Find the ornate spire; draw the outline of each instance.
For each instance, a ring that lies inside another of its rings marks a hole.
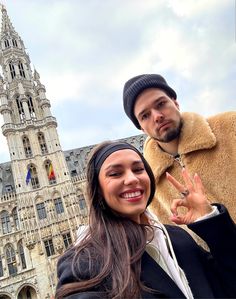
[[[3,35],[7,33],[13,34],[12,33],[16,36],[17,35],[18,37],[18,35],[13,26],[8,15],[7,16],[7,11],[4,5],[0,4],[1,8],[2,18],[1,35]]]

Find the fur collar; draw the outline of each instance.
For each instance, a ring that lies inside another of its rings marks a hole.
[[[208,121],[203,117],[195,113],[187,112],[182,113],[183,122],[183,126],[181,131],[180,136],[178,151],[179,155],[184,155],[191,152],[203,149],[208,149],[213,148],[216,144],[216,138],[209,125]],[[145,140],[144,149],[144,155],[147,159],[151,166],[153,170],[154,174],[156,178],[156,182],[158,182],[160,177],[166,170],[169,167],[174,163],[174,157],[171,155],[163,151],[155,140],[149,137]]]

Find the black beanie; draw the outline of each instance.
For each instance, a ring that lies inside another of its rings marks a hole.
[[[134,114],[134,107],[137,97],[140,93],[146,89],[151,88],[157,88],[161,89],[165,91],[169,97],[176,99],[177,97],[176,92],[168,85],[166,81],[161,75],[155,74],[145,74],[137,76],[136,76],[127,81],[124,86],[123,93],[123,104],[125,112],[127,115],[138,129],[142,129],[141,128]]]

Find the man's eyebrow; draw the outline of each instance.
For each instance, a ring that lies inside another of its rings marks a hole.
[[[161,96],[154,101],[154,105],[155,104],[164,99],[165,98],[164,94],[163,96]],[[143,114],[149,109],[147,108],[145,108],[136,116],[139,117]]]

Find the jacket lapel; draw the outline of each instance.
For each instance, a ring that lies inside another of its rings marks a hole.
[[[146,286],[156,291],[158,291],[158,293],[154,294],[156,293],[151,294],[149,293],[143,292],[142,298],[161,298],[165,297],[172,298],[186,298],[182,292],[175,283],[169,276],[152,258],[147,252],[144,252],[142,259],[142,265],[141,280],[144,284]]]

